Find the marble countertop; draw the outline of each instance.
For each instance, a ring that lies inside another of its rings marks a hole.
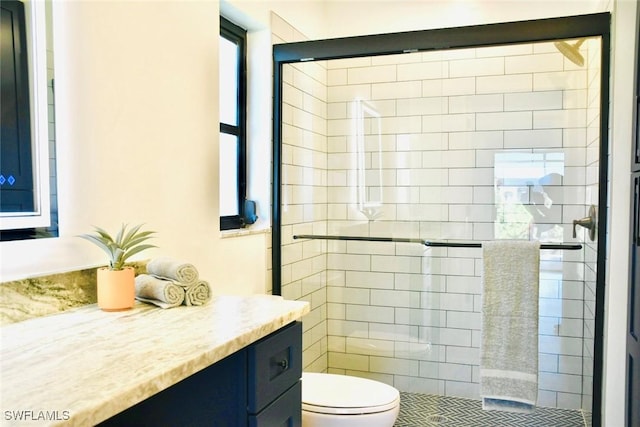
[[[309,312],[308,302],[285,300],[278,296],[254,295],[250,296],[218,296],[206,305],[198,307],[182,306],[166,310],[138,302],[132,310],[114,313],[103,312],[93,305],[55,315],[38,318],[4,326],[0,330],[0,415],[3,425],[55,425],[90,426],[108,418],[241,349]]]

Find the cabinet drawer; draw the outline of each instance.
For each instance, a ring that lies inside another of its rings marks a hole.
[[[297,383],[258,414],[249,416],[249,427],[301,427],[301,383],[300,379]]]
[[[255,343],[248,348],[248,397],[247,406],[249,414],[257,414],[271,402],[299,381],[302,373],[302,322],[294,322],[287,326]]]

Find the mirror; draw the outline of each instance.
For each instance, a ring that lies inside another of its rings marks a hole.
[[[1,78],[2,122],[0,184],[0,240],[4,241],[58,236],[57,217],[54,96],[54,81],[52,27],[52,1],[29,1],[7,0],[0,4],[2,40],[0,53],[2,68]]]

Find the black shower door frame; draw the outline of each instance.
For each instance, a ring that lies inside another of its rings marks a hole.
[[[540,42],[562,39],[574,39],[588,37],[601,37],[602,45],[600,83],[601,90],[600,103],[600,121],[599,186],[598,203],[600,207],[607,206],[608,160],[609,147],[608,134],[609,115],[610,37],[611,17],[609,13],[593,14],[524,21],[372,35],[338,38],[273,45],[273,144],[272,209],[272,294],[281,295],[281,198],[282,102],[283,88],[282,73],[284,64],[318,60],[325,60],[429,51]],[[597,237],[597,261],[594,356],[592,422],[595,427],[601,426],[602,418],[603,335],[604,331],[605,268],[607,208],[600,208],[598,212],[598,224]]]

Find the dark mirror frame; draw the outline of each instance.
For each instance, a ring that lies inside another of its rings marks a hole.
[[[46,227],[10,229],[0,230],[0,242],[19,240],[24,240],[59,237],[58,216],[58,200],[57,195],[58,191],[57,180],[55,120],[55,88],[54,73],[49,69],[47,73],[47,93],[48,115],[49,175],[49,194],[41,194],[40,197],[49,197],[50,226]],[[22,29],[24,32],[20,54],[25,60],[24,66],[27,67],[27,58],[35,47],[28,42],[32,37],[28,37],[26,32],[31,30],[29,24],[30,18],[23,9],[21,19],[25,25]],[[47,0],[43,7],[46,15],[45,24],[48,28],[45,29],[47,39],[52,35],[51,27],[53,24],[51,20],[52,12],[52,1]],[[46,56],[47,67],[52,67],[48,64],[53,64],[53,50],[48,48],[53,45],[51,40],[47,40]],[[33,100],[28,86],[22,95],[26,97],[27,111],[32,109],[28,106]],[[31,144],[32,134],[28,128],[23,134],[28,135],[27,140]],[[27,127],[32,119],[30,111],[25,121]],[[32,162],[30,149],[28,155],[28,162]],[[29,70],[25,67],[23,74],[28,74]],[[32,173],[31,167],[28,173]]]

